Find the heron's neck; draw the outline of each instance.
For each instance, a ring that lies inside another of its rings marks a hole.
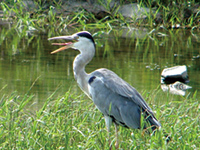
[[[74,75],[77,82],[81,89],[88,95],[89,95],[88,91],[88,87],[87,83],[89,76],[85,71],[85,67],[92,59],[94,55],[95,54],[91,54],[79,53],[81,54],[77,55],[75,59],[74,58],[73,67]]]

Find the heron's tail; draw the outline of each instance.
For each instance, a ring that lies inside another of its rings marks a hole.
[[[147,122],[149,122],[152,130],[153,131],[161,127],[161,125],[157,119],[153,116],[152,115],[148,115],[146,118]]]
[[[142,112],[144,116],[144,120],[149,124],[148,127],[150,126],[152,130],[153,131],[161,127],[161,125],[154,115],[154,114],[146,110],[142,109]],[[147,129],[146,123],[144,123],[144,129]]]
[[[148,122],[149,122],[151,126],[151,128],[153,132],[153,134],[158,130],[155,130],[161,127],[161,125],[155,117],[151,115],[150,115],[146,116],[147,123]],[[167,143],[171,140],[171,136],[164,132],[164,136],[166,137],[166,141]]]

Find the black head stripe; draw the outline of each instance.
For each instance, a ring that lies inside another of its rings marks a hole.
[[[81,37],[85,37],[91,40],[94,44],[95,46],[95,44],[94,40],[92,36],[89,32],[85,31],[82,31],[76,34]]]

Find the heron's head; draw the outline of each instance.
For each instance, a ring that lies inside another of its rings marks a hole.
[[[82,51],[87,50],[95,50],[95,44],[94,40],[92,36],[89,32],[85,31],[81,31],[81,32],[76,33],[70,36],[59,36],[50,38],[47,40],[58,40],[62,39],[68,41],[65,43],[52,43],[52,45],[60,45],[64,46],[50,53],[53,54],[63,50],[70,48],[77,49],[82,52]]]

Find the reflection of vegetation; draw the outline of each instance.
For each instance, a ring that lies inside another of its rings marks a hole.
[[[25,29],[24,28],[20,30],[19,28],[12,28],[8,29],[6,28],[2,28],[1,31],[0,40],[0,44],[2,49],[1,50],[1,54],[12,55],[14,55],[23,52],[24,49],[28,49],[27,48],[33,40],[35,36],[32,36],[30,32],[29,32]]]
[[[21,98],[15,94],[1,97],[0,106],[0,116],[1,120],[0,137],[0,144],[2,149],[109,149],[109,143],[103,117],[90,101],[85,101],[83,96],[76,96],[69,91],[64,96],[53,101],[53,95],[50,96],[45,102],[41,109],[33,114],[26,109],[26,104],[29,103],[33,96],[29,96],[25,95]],[[150,91],[151,94],[143,92],[143,96],[148,97],[148,101],[156,112],[156,116],[160,121],[162,125],[161,130],[154,135],[149,135],[140,130],[135,130],[119,127],[120,135],[120,142],[119,147],[122,149],[145,149],[192,149],[198,149],[200,146],[199,139],[199,121],[200,115],[199,108],[199,101],[197,100],[196,93],[190,98],[186,98],[169,95],[164,95],[160,90]],[[164,133],[168,133],[171,137],[171,141],[167,144],[165,141]],[[114,144],[115,136],[113,127],[110,134]],[[160,100],[159,104],[155,104],[156,99]]]

